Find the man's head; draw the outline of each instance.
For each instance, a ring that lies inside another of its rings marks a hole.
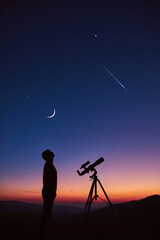
[[[46,151],[42,152],[42,157],[45,161],[49,162],[53,162],[53,158],[55,157],[54,153],[49,150],[44,150]]]

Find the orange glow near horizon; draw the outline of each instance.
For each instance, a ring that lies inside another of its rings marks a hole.
[[[142,191],[134,193],[136,192],[129,193],[123,192],[114,194],[114,193],[107,194],[110,199],[113,203],[124,202],[126,202],[134,200],[138,200],[154,194],[159,194],[159,192],[142,192],[140,192]],[[0,197],[0,200],[5,201],[20,201],[24,202],[41,203],[43,202],[43,200],[40,193],[39,193],[32,195],[28,193],[28,194],[23,193],[5,194],[2,193]],[[57,195],[55,202],[60,203],[75,202],[86,202],[87,200],[88,195],[78,196],[69,196]],[[99,195],[102,199],[106,200],[105,196],[104,194],[100,195],[99,193]],[[100,198],[99,200],[98,198],[97,202],[101,202]]]
[[[159,161],[157,160],[157,164],[152,165],[152,162],[148,160],[147,156],[144,161],[139,162],[137,159],[129,162],[127,162],[127,158],[126,156],[125,165],[121,163],[121,158],[120,163],[114,164],[103,163],[97,167],[98,172],[98,176],[107,194],[112,202],[123,202],[140,199],[146,197],[150,195],[159,194],[160,190]],[[37,172],[33,172],[28,175],[22,177],[17,174],[13,177],[6,180],[1,181],[0,186],[1,191],[0,194],[0,200],[16,200],[28,202],[35,202],[42,203],[41,191],[42,185],[42,170],[39,174],[38,170]],[[89,177],[90,173],[83,176],[78,176],[75,169],[65,169],[65,171],[57,167],[58,175],[58,188],[57,193],[56,202],[86,202],[92,182],[90,181]],[[98,185],[98,195],[104,199],[106,198]]]
[[[102,181],[102,183],[104,188],[107,194],[112,202],[124,202],[133,200],[137,200],[154,194],[159,194],[159,187],[158,185],[153,187],[153,185],[148,186],[147,184],[145,185],[141,183],[142,184],[137,185],[136,182],[133,186],[131,183],[124,184],[120,183],[116,186],[111,184],[106,188]],[[1,187],[0,200],[17,200],[27,202],[33,202],[42,203],[41,190],[40,188],[30,188],[30,190],[28,190],[30,186],[25,185],[26,189],[21,187],[25,186],[22,184],[19,186],[13,184],[6,190],[2,189]],[[75,185],[72,184],[72,189],[66,188],[68,187],[62,188],[60,186],[57,192],[56,202],[85,202],[87,199],[91,185],[91,182],[89,182],[84,185],[83,183],[81,187],[75,189]],[[98,195],[104,199],[105,199],[105,196],[101,189],[99,185],[98,186]]]

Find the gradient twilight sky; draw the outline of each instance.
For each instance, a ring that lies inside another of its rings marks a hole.
[[[41,201],[42,178],[44,162],[41,157],[42,150],[51,149],[56,154],[54,163],[58,172],[58,186],[57,201],[75,201],[86,200],[90,188],[89,175],[79,177],[76,171],[82,164],[88,160],[92,163],[102,156],[106,160],[101,165],[97,166],[98,176],[112,201],[123,201],[137,199],[153,194],[160,194],[160,102],[160,4],[150,1],[121,1],[117,0],[93,3],[65,3],[57,1],[53,3],[37,1],[28,1],[15,4],[7,2],[4,4],[2,13],[1,40],[1,109],[0,127],[1,135],[0,170],[0,200],[6,200]],[[103,67],[104,64],[126,88],[125,91]],[[49,119],[45,118],[52,113],[55,107],[56,113],[55,118]]]

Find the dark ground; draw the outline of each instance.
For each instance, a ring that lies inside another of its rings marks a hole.
[[[64,239],[73,240],[91,240],[99,239],[118,240],[127,239],[122,229],[114,216],[110,207],[106,207],[96,211],[90,212],[87,227],[83,228],[84,219],[83,214],[78,214],[79,210],[77,208],[77,214],[74,208],[73,209],[69,207],[66,211],[63,205],[63,211],[55,211],[48,225],[46,240],[59,240]],[[160,195],[154,195],[139,201],[134,201],[115,205],[114,207],[131,240],[160,240]],[[4,202],[0,201],[0,213],[1,239],[10,240],[10,239],[37,240],[39,231],[42,207],[30,204],[26,204],[18,202]]]

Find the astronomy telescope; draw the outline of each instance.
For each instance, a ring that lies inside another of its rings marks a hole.
[[[89,171],[95,171],[96,174],[96,172],[95,167],[100,164],[104,161],[104,158],[102,157],[98,159],[95,163],[91,164],[90,163],[88,160],[86,163],[85,163],[81,165],[80,169],[84,168],[82,169],[85,169],[80,173],[79,169],[78,171],[77,169],[77,173],[81,176],[87,173],[89,173]],[[87,168],[85,167],[89,164],[90,164]]]
[[[97,198],[99,198],[105,202],[109,204],[112,210],[114,215],[122,229],[125,237],[126,237],[127,240],[131,240],[130,239],[127,232],[126,231],[124,226],[121,221],[112,204],[105,190],[97,176],[97,169],[96,171],[95,167],[100,164],[104,161],[104,158],[102,157],[100,158],[92,164],[88,161],[85,163],[81,165],[80,169],[84,169],[83,170],[81,173],[78,169],[77,172],[80,176],[81,176],[85,174],[91,172],[89,171],[94,172],[92,176],[89,177],[92,179],[92,184],[89,193],[87,201],[85,207],[84,213],[86,217],[84,226],[83,233],[84,234],[88,219],[89,213],[90,208],[93,201],[93,200],[97,200]],[[102,190],[106,198],[106,200],[105,200],[98,196],[98,188],[97,183]],[[88,167],[86,166],[89,164],[90,164]]]

